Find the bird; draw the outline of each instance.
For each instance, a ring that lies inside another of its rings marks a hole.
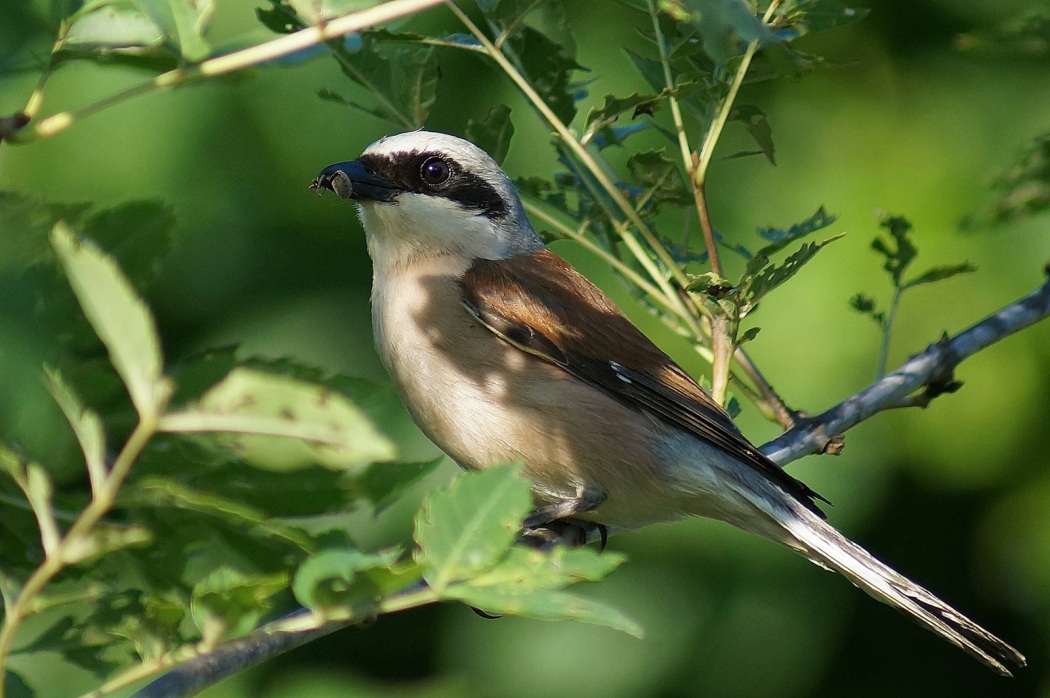
[[[1027,662],[1020,652],[863,549],[829,524],[818,504],[825,499],[771,461],[741,433],[727,412],[683,369],[641,332],[602,291],[549,249],[531,225],[512,180],[483,149],[454,135],[420,130],[384,137],[368,146],[358,158],[326,166],[310,185],[356,202],[373,268],[371,302],[376,349],[412,418],[428,438],[467,471],[521,461],[536,507],[525,521],[527,527],[569,519],[628,529],[695,516],[720,520],[794,550],[820,566],[838,571],[868,594],[897,609],[1005,677]]]

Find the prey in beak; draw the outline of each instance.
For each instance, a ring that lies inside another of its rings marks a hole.
[[[354,160],[326,166],[311,183],[310,189],[315,190],[329,189],[342,199],[369,200],[388,202],[393,201],[400,191],[398,186],[373,172],[359,160]]]

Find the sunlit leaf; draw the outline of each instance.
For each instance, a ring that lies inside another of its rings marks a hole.
[[[114,366],[124,382],[139,414],[154,417],[164,405],[171,393],[171,384],[163,375],[163,362],[158,338],[151,314],[113,261],[89,242],[78,241],[67,226],[59,223],[52,232],[52,244],[86,316],[107,349]]]
[[[153,535],[147,528],[134,524],[120,525],[114,524],[96,526],[89,532],[70,539],[63,549],[62,561],[69,565],[78,564],[123,548],[147,545],[153,541]]]
[[[448,488],[429,494],[425,499],[415,521],[415,537],[419,547],[415,558],[425,569],[424,575],[431,588],[439,592],[452,583],[478,573],[494,565],[505,553],[514,540],[530,505],[531,497],[528,485],[517,476],[517,468],[501,467],[461,475]]]
[[[174,432],[224,432],[240,435],[231,444],[242,457],[261,467],[280,470],[300,468],[312,463],[339,470],[352,470],[375,461],[391,460],[395,455],[394,446],[356,405],[331,389],[285,377],[238,367],[191,406],[165,415],[160,425],[162,430]]]
[[[518,590],[560,589],[575,583],[585,581],[593,582],[601,580],[626,561],[626,555],[610,552],[600,552],[591,547],[571,548],[560,547],[548,552],[536,550],[525,546],[514,546],[500,563],[491,569],[471,578],[465,583],[474,587],[512,587]]]
[[[869,14],[869,9],[852,7],[845,5],[839,0],[802,0],[791,5],[782,16],[782,21],[793,29],[796,34],[800,36],[807,33],[823,31],[850,25],[861,20]]]
[[[560,620],[571,619],[612,628],[639,638],[644,637],[644,629],[635,621],[616,609],[594,600],[563,591],[533,591],[502,587],[477,587],[466,585],[456,585],[446,590],[445,597],[459,600],[492,615],[515,615],[544,620]]]
[[[296,572],[292,585],[297,600],[304,606],[313,610],[323,610],[347,605],[360,598],[375,597],[377,591],[369,582],[368,578],[357,573],[374,568],[388,568],[395,564],[400,554],[395,548],[376,553],[369,553],[351,549],[335,549],[323,551],[307,559]]]
[[[247,574],[228,567],[221,567],[208,575],[194,586],[191,604],[191,612],[194,622],[200,630],[206,644],[213,644],[224,638],[244,634],[256,626],[272,607],[272,598],[287,587],[288,575],[282,572],[271,574]]]

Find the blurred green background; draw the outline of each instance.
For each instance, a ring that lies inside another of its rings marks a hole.
[[[884,413],[849,432],[842,457],[807,458],[790,469],[835,503],[829,519],[886,561],[954,604],[1026,653],[1032,666],[1006,681],[830,574],[777,547],[705,520],[660,526],[615,538],[610,545],[629,554],[628,565],[586,592],[629,612],[649,629],[644,642],[584,624],[479,618],[462,606],[433,607],[395,616],[314,643],[211,689],[208,696],[712,696],[1050,696],[1050,327],[1044,323],[966,361],[956,374],[966,387],[926,409]],[[808,78],[746,86],[741,99],[766,111],[777,148],[776,168],[757,157],[717,161],[709,178],[714,221],[724,235],[754,247],[756,227],[791,225],[823,205],[841,217],[830,232],[848,232],[759,310],[754,322],[764,328],[750,352],[791,405],[817,413],[871,382],[878,346],[876,326],[846,306],[858,290],[890,300],[880,259],[869,249],[879,210],[904,214],[915,224],[921,267],[969,259],[980,272],[910,292],[899,315],[890,366],[1039,286],[1050,254],[1050,216],[962,234],[958,222],[989,198],[988,183],[1036,135],[1050,130],[1050,63],[1047,56],[956,50],[957,35],[993,27],[1043,3],[966,0],[873,1],[866,21],[801,42],[830,61]],[[90,201],[101,207],[147,197],[172,204],[177,218],[176,247],[145,294],[156,314],[167,355],[173,361],[208,348],[238,342],[246,355],[291,356],[333,372],[386,380],[372,347],[368,311],[370,266],[353,209],[346,201],[313,195],[306,187],[323,165],[350,158],[389,129],[378,120],[317,98],[319,88],[350,90],[334,63],[322,57],[138,98],[84,120],[58,136],[25,146],[0,148],[0,189],[37,193],[53,202]],[[543,126],[495,68],[475,56],[444,51],[439,97],[427,127],[461,133],[465,119],[509,102],[516,131],[505,167],[512,176],[549,175],[556,163]],[[35,378],[47,336],[0,309],[0,419],[43,453],[61,423]],[[646,50],[636,31],[640,16],[613,2],[567,2],[583,66],[597,66],[581,113],[606,95],[644,89],[622,48]],[[70,63],[49,81],[44,113],[75,107],[145,78],[134,70]],[[52,39],[45,10],[32,4],[4,9],[0,45],[6,56],[46,55]],[[616,278],[571,244],[555,248],[584,268],[695,374],[706,370],[687,346],[638,310]],[[254,19],[255,3],[231,0],[218,7],[212,35],[260,42],[270,36]],[[378,519],[357,520],[354,535],[365,542],[393,540],[407,528],[416,501],[405,501]],[[31,70],[0,75],[0,114],[21,109],[38,76]],[[409,458],[437,453],[400,413],[383,427],[397,434]],[[440,7],[410,25],[431,32],[461,31],[450,12]],[[739,424],[759,444],[778,432],[746,405]],[[55,697],[92,686],[85,676],[56,669]],[[747,148],[746,133],[730,128],[720,153]],[[448,463],[428,482],[431,487],[455,475]]]

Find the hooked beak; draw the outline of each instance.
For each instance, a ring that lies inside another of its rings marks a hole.
[[[310,185],[310,189],[329,189],[343,199],[368,200],[387,202],[392,201],[400,191],[397,185],[371,172],[358,160],[332,164],[323,169]]]

